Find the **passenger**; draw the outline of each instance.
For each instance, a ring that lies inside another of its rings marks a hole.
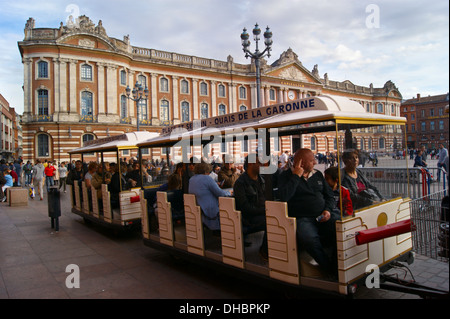
[[[185,168],[183,163],[181,162],[176,165],[175,171],[169,176],[168,181],[168,191],[175,190],[181,190],[182,188],[182,180]]]
[[[218,182],[221,188],[225,189],[230,188],[232,188],[236,180],[238,179],[239,175],[235,166],[232,156],[228,155],[227,154],[224,158],[223,165],[221,169],[218,174]]]
[[[326,181],[333,191],[336,203],[336,209],[340,211],[341,207],[340,202],[341,195],[343,200],[342,203],[342,210],[343,208],[342,216],[353,216],[353,208],[351,199],[349,191],[346,187],[342,186],[339,187],[339,172],[337,166],[332,166],[325,170],[324,175],[325,173],[325,179]]]
[[[231,196],[231,192],[220,189],[218,185],[213,180],[209,175],[211,168],[209,164],[205,163],[199,163],[195,165],[195,175],[189,180],[189,193],[196,195],[196,199],[202,210],[202,220],[204,225],[215,233],[220,229],[219,206],[218,198]]]
[[[84,181],[88,191],[91,189],[92,183],[92,179],[94,175],[97,171],[98,165],[96,162],[90,162],[88,166],[88,170],[84,177]]]
[[[217,184],[218,182],[218,172],[219,172],[221,168],[218,164],[214,164],[211,172],[210,175]]]
[[[247,234],[264,231],[263,240],[260,249],[260,254],[266,261],[268,255],[265,208],[265,183],[264,179],[260,174],[260,167],[261,165],[255,153],[254,157],[256,160],[252,161],[252,155],[250,155],[245,158],[244,169],[244,173],[238,178],[234,184],[233,191],[237,210],[241,211],[242,217],[243,233],[245,237]]]
[[[183,175],[182,181],[183,185],[182,184],[183,193],[189,193],[189,182],[190,178],[194,176],[195,174],[194,172],[195,166],[198,162],[199,163],[198,159],[194,157],[191,157],[189,163],[187,163],[184,174]]]
[[[139,162],[134,162],[132,165],[132,170],[127,173],[126,178],[128,185],[129,188],[140,187],[142,186],[142,180],[140,174],[140,166]]]
[[[128,189],[128,185],[126,181],[125,177],[127,170],[127,166],[123,163],[120,164],[122,165],[116,165],[115,168],[115,172],[112,174],[111,181],[108,185],[108,191],[110,192],[110,196],[111,208],[119,208],[120,204],[119,195],[120,192]],[[122,172],[119,172],[119,166],[120,168]]]
[[[335,206],[335,202],[332,190],[326,182],[321,172],[314,169],[314,167],[317,163],[312,151],[308,149],[299,149],[294,156],[293,166],[282,173],[279,179],[279,196],[281,201],[287,202],[289,216],[296,218],[297,228],[297,237],[300,247],[306,250],[319,265],[323,271],[330,275],[335,276],[337,271],[336,242],[335,222],[339,217],[332,213]],[[323,249],[329,245],[332,249],[331,258]]]
[[[342,186],[346,187],[349,190],[354,210],[358,209],[378,203],[384,199],[376,187],[371,184],[369,180],[365,177],[357,167],[359,163],[358,151],[353,149],[343,152],[343,161],[345,165],[342,181]]]
[[[102,200],[102,187],[101,189],[102,184],[109,184],[111,181],[112,175],[110,171],[110,167],[108,162],[104,162],[103,165],[99,165],[97,171],[93,176],[91,181],[92,185],[96,190],[97,199],[99,202],[99,207],[101,210],[103,205]]]

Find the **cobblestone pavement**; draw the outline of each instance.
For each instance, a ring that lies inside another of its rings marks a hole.
[[[70,212],[70,202],[69,193],[61,193],[62,215],[60,219],[60,230],[57,234],[51,229],[48,214],[46,193],[43,201],[29,199],[28,207],[9,207],[7,203],[0,203],[0,298],[7,299],[52,298],[56,299],[79,298],[108,299],[124,298],[207,299],[280,298],[279,292],[252,285],[244,285],[210,269],[202,268],[189,263],[178,262],[169,255],[145,246],[139,232],[118,236],[111,232],[93,224],[85,224],[82,218]],[[449,277],[448,264],[421,256],[416,256],[416,261],[410,268],[417,282],[449,291]],[[414,295],[377,289],[360,288],[355,296],[358,299],[388,299],[419,298]],[[66,287],[66,280],[71,272],[66,272],[66,267],[71,264],[80,266],[80,289],[70,289]],[[404,271],[399,271],[399,277],[405,277]],[[409,274],[406,279],[412,279]]]

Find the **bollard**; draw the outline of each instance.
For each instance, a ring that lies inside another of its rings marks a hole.
[[[57,186],[51,186],[50,188],[49,186],[48,199],[48,214],[51,219],[51,227],[55,229],[56,232],[60,231],[59,230],[59,218],[61,215],[60,194],[59,190]]]

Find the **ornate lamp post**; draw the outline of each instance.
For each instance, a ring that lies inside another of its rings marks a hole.
[[[246,58],[250,57],[255,59],[256,72],[257,90],[257,107],[260,107],[260,59],[264,57],[267,52],[267,56],[270,57],[270,53],[272,44],[273,43],[272,38],[272,33],[268,26],[264,34],[264,42],[266,47],[264,51],[260,52],[258,47],[258,43],[260,39],[261,30],[257,23],[253,30],[254,40],[256,43],[256,51],[252,53],[248,49],[250,45],[249,35],[246,28],[244,28],[241,34],[241,38],[243,50],[246,54]]]
[[[139,131],[140,112],[140,108],[139,103],[142,100],[146,100],[148,99],[149,91],[147,87],[144,89],[142,85],[137,81],[136,82],[134,87],[132,91],[129,86],[127,86],[126,91],[127,98],[132,100],[136,102],[137,116],[137,131]],[[132,97],[130,97],[130,92],[132,93]]]

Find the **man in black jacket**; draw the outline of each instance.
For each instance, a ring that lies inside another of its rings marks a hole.
[[[317,163],[312,151],[308,149],[299,149],[294,156],[294,160],[293,167],[283,172],[279,178],[278,190],[280,199],[288,203],[288,212],[290,217],[296,217],[297,225],[297,238],[301,248],[306,250],[315,260],[324,271],[330,274],[335,274],[337,271],[337,261],[333,253],[331,258],[325,253],[324,246],[334,247],[333,251],[336,251],[336,243],[335,222],[338,217],[331,214],[335,205],[335,201],[332,190],[326,182],[322,173],[313,168]]]
[[[265,259],[267,259],[267,240],[266,227],[265,204],[265,181],[259,173],[260,167],[261,165],[255,153],[246,157],[245,159],[244,168],[245,172],[239,176],[233,186],[233,192],[237,210],[241,211],[242,215],[243,232],[244,236],[248,234],[260,231],[265,231],[261,247],[260,248],[260,255]]]

